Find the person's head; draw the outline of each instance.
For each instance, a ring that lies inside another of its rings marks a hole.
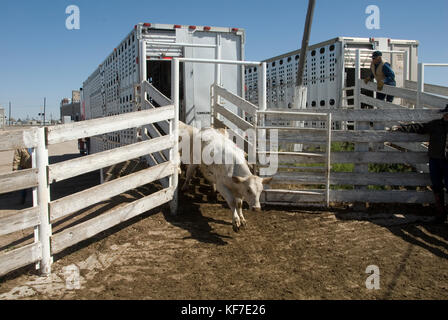
[[[444,121],[448,121],[448,103],[445,108],[441,110],[440,109],[440,113],[444,114],[443,115],[443,119]]]
[[[448,121],[448,112],[446,113],[444,113],[443,118],[444,121]]]
[[[381,62],[382,60],[382,52],[380,51],[376,51],[372,53],[372,62],[375,64],[377,64]]]

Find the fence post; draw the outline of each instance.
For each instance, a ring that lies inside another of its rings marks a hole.
[[[215,58],[217,60],[221,60],[221,35],[217,33],[216,38]],[[221,64],[217,63],[215,65],[215,79],[214,81],[216,85],[221,85]]]
[[[146,44],[145,40],[140,40],[139,51],[140,49],[139,56],[139,68],[141,81],[147,80],[146,65]]]
[[[417,91],[416,104],[415,108],[421,108],[421,93],[424,92],[424,64],[422,63],[418,63],[418,70],[417,87]]]
[[[354,104],[354,109],[361,109],[360,97],[361,91],[360,81],[361,81],[360,55],[360,51],[358,48],[356,51],[355,75],[355,79]],[[355,130],[368,130],[370,127],[370,123],[363,121],[356,121],[355,124]],[[363,173],[368,173],[368,164],[357,164],[354,168],[354,172]],[[368,152],[368,143],[355,143],[355,151]],[[362,203],[358,202],[353,205],[355,205],[355,209],[360,210],[366,210],[366,202]],[[355,186],[355,189],[361,190],[365,190],[366,186],[359,186]]]
[[[332,122],[332,114],[328,112],[327,119],[327,135],[326,166],[326,204],[328,208],[330,204],[330,186],[331,164],[331,147],[332,141],[331,143]]]
[[[267,107],[267,86],[266,82],[267,68],[266,62],[262,62],[259,67],[258,78],[258,111],[266,111]],[[264,150],[267,142],[266,129],[257,129],[257,125],[255,125],[255,131],[256,129],[254,140],[255,140],[255,144],[254,148],[255,152],[255,167],[257,168],[258,155],[257,146],[258,141],[264,141],[260,145],[260,151],[268,151]],[[255,117],[261,127],[265,127],[265,114],[258,115],[258,112]],[[260,201],[265,203],[266,199],[266,193],[263,191]],[[266,153],[261,155],[262,157],[266,157]],[[262,161],[265,163],[265,159]],[[269,148],[271,149],[271,145]]]
[[[170,152],[170,160],[175,166],[174,172],[170,179],[170,187],[173,188],[173,198],[170,204],[171,215],[177,214],[178,204],[178,168],[180,164],[179,161],[179,141],[178,143],[179,135],[179,60],[173,58],[171,68],[171,77],[172,81],[171,86],[171,93],[172,101],[174,108],[174,119],[170,123],[170,136],[174,136],[174,145]]]
[[[258,78],[258,111],[266,111],[267,107],[267,86],[266,82],[267,72],[267,66],[266,62],[262,62],[259,67]],[[266,133],[266,129],[257,130],[258,125],[256,122],[254,127],[256,131],[254,136],[255,144],[254,148],[255,154],[255,163],[257,163],[257,144],[258,140],[266,141],[267,138]],[[265,114],[258,115],[258,112],[255,116],[255,120],[258,122],[261,127],[265,127]],[[260,144],[265,147],[265,142]],[[266,151],[265,149],[260,151]]]
[[[46,276],[51,273],[51,262],[52,262],[50,246],[51,228],[49,217],[49,188],[47,172],[48,160],[48,151],[46,141],[45,128],[43,127],[38,129],[37,133],[38,141],[36,153],[36,162],[38,170],[38,185],[37,190],[38,202],[40,217],[40,223],[38,229],[39,239],[42,249],[42,259],[40,262],[40,270],[41,274]]]
[[[360,107],[360,92],[361,92],[359,83],[361,75],[360,66],[360,50],[358,49],[356,50],[355,67],[355,81],[354,100],[354,107],[355,109],[359,109]]]

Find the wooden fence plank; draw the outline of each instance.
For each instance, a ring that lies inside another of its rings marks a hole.
[[[37,146],[37,128],[28,128],[30,129],[18,130],[0,131],[0,151],[5,150],[10,150],[22,148],[32,148]]]
[[[49,166],[49,182],[51,183],[59,181],[116,164],[127,160],[132,159],[166,149],[173,147],[175,138],[168,136],[161,137],[106,151],[63,162],[54,164]]]
[[[409,100],[416,101],[417,92],[416,91],[404,88],[397,87],[385,85],[384,86],[382,91],[379,91],[384,94],[391,95],[397,98],[403,98]],[[358,79],[359,84],[360,88],[365,89],[376,92],[377,90],[377,84],[372,82],[365,84],[363,80],[362,79]]]
[[[89,137],[93,136],[127,129],[166,120],[174,118],[174,107],[171,105],[168,106],[134,112],[126,113],[114,116],[100,118],[72,123],[48,127],[48,144],[53,144],[85,137]]]
[[[330,201],[335,202],[360,202],[383,203],[434,203],[434,198],[432,191],[391,191],[355,190],[332,190],[330,196]]]
[[[123,222],[163,204],[170,201],[172,199],[174,191],[170,187],[157,192],[146,197],[133,202],[111,210],[99,216],[65,230],[52,236],[52,254],[56,253],[83,240],[87,239],[122,222]]]
[[[311,110],[307,114],[318,113],[332,113],[332,121],[367,121],[372,122],[377,121],[382,122],[386,121],[388,122],[409,121],[425,122],[441,118],[441,116],[437,109],[409,109],[393,104],[362,95],[360,97],[360,101],[365,103],[378,105],[378,103],[382,103],[388,108],[387,112],[381,109],[364,109],[360,110],[344,109],[319,109],[315,111]],[[293,117],[286,114],[277,114],[279,115],[274,114],[267,114],[267,119],[273,121],[291,121]],[[304,118],[299,120],[309,121],[313,120],[311,116],[304,116]],[[281,127],[285,129],[290,127]]]
[[[441,118],[441,115],[438,109],[409,109],[388,103],[392,109],[388,109],[386,113],[383,109],[359,109],[355,110],[345,109],[320,109],[316,110],[316,113],[332,113],[332,121],[364,121],[373,122],[377,121],[382,122],[386,121],[391,122],[395,121],[396,122],[401,121],[406,122],[414,121],[421,122],[425,122]],[[377,101],[381,102],[381,101],[373,98],[361,95],[360,98],[361,102],[372,103],[372,104]],[[285,121],[291,120],[291,116],[285,115],[280,120]],[[274,115],[267,117],[271,120],[278,120]],[[306,118],[307,122],[310,118]]]
[[[38,169],[25,169],[2,175],[0,175],[0,194],[9,192],[19,190],[25,189],[37,186],[37,179]]]
[[[380,92],[382,93],[409,100],[416,101],[417,97],[417,91],[405,88],[394,87],[392,86],[384,85],[384,89]],[[448,104],[448,98],[441,97],[428,93],[423,92],[421,95],[421,99],[420,103],[423,105],[427,105],[432,107],[443,108]],[[373,91],[377,91],[377,86],[375,83],[371,83],[365,84],[362,79],[358,79],[361,88],[366,89]]]
[[[413,133],[395,132],[376,130],[364,130],[354,131],[334,130],[332,133],[332,141],[335,142],[400,142],[427,142],[429,139],[428,135],[422,135]],[[313,143],[320,142],[324,144],[326,141],[326,130],[304,128],[306,129],[295,129],[295,135],[291,137],[291,133],[283,130],[278,133],[279,142],[294,143],[301,143],[305,144],[308,142]]]
[[[42,258],[41,251],[41,247],[40,243],[33,243],[17,249],[0,254],[0,276],[18,268],[23,267],[39,260]]]
[[[425,92],[439,95],[446,96],[448,97],[448,87],[441,86],[430,84],[424,84],[424,90]],[[405,80],[405,88],[413,90],[417,90],[417,81]]]
[[[323,113],[331,112],[333,113],[337,109],[318,109],[317,111],[305,109],[306,111],[299,110],[295,112],[290,109],[286,109],[282,108],[276,109],[272,108],[267,111],[259,111],[257,114],[265,116],[267,120],[288,121],[327,121],[327,115]]]
[[[40,224],[39,207],[33,207],[10,213],[1,217],[0,218],[0,236],[3,235],[23,230],[27,228],[33,227]]]
[[[145,81],[141,84],[143,85],[143,90],[147,93],[148,93],[150,97],[156,101],[160,106],[164,106],[172,104],[172,101],[151,84],[149,82]]]
[[[242,98],[217,85],[213,86],[214,93],[215,95],[219,95],[220,96],[234,105],[238,107],[251,115],[255,115],[258,110],[258,107]]]
[[[421,104],[439,108],[440,109],[444,109],[448,104],[448,98],[440,97],[427,93],[423,92],[421,95]]]
[[[224,107],[218,104],[214,107],[215,112],[220,114],[228,120],[230,121],[240,129],[244,131],[248,129],[253,129],[254,127],[253,125],[246,121],[242,118],[236,115],[232,112],[228,110]]]
[[[57,200],[50,203],[50,220],[53,221],[55,220],[99,202],[103,201],[127,191],[171,175],[175,172],[175,165],[169,162],[164,163],[137,172],[102,184]]]
[[[400,108],[406,111],[412,111],[417,109],[409,109],[405,107],[396,104],[381,100],[361,94],[359,96],[359,101],[360,103],[364,103],[368,105],[377,107],[379,109],[374,109],[372,110],[377,110],[388,109],[387,113],[391,109],[395,109]],[[363,109],[361,110],[356,110],[359,111],[370,111],[373,109]],[[396,121],[398,120],[392,119],[387,119],[390,120]]]
[[[427,152],[393,152],[381,151],[371,152],[368,151],[364,152],[332,152],[331,164],[340,163],[352,163],[356,164],[376,163],[390,164],[395,163],[420,164],[421,163],[426,164],[428,160]],[[287,154],[278,154],[279,163],[323,163],[324,159],[313,156]],[[325,153],[319,153],[324,157]]]
[[[230,137],[236,137],[237,141],[243,141],[244,145],[244,152],[248,153],[250,152],[248,151],[253,149],[253,144],[251,143],[246,139],[245,139],[239,134],[230,128],[220,120],[216,118],[214,118],[214,127],[217,128],[223,128],[227,130],[229,134]]]
[[[324,202],[325,198],[324,190],[317,190],[301,191],[274,189],[263,190],[264,195],[263,199],[265,199],[265,203],[275,202],[275,203],[279,202],[298,203],[296,204],[311,202]]]
[[[399,173],[374,173],[336,172],[332,172],[330,178],[330,183],[333,185],[376,185],[383,186],[387,185],[394,186],[426,186],[431,185],[429,174],[411,173],[407,172]],[[274,183],[301,184],[326,184],[326,178],[323,173],[307,172],[278,172],[274,177]]]
[[[149,138],[153,139],[166,135],[161,133],[160,133],[156,127],[152,124],[150,124],[144,127],[148,130]],[[165,159],[169,159],[169,152],[168,150],[164,150],[161,152],[157,152],[153,154],[153,157],[160,163],[165,161]],[[163,153],[163,157],[162,155]]]
[[[169,132],[169,120],[165,120],[163,121],[158,121],[157,124],[161,129],[163,131],[163,135],[168,134]],[[144,100],[142,104],[143,106],[142,110],[155,109],[157,108],[147,100]]]
[[[359,202],[382,203],[433,203],[433,193],[430,191],[386,191],[362,190],[330,190],[330,202]],[[273,190],[265,190],[267,202],[265,203],[278,203],[282,202],[296,205],[305,204],[311,202],[322,202],[323,200],[323,194],[321,201],[318,200],[320,196],[312,195],[308,195],[301,193],[286,192],[289,190],[284,190],[285,192],[273,192]]]

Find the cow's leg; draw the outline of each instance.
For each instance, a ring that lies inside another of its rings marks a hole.
[[[218,183],[216,186],[218,191],[223,197],[226,201],[229,206],[232,213],[232,221],[233,231],[238,232],[240,228],[241,224],[237,209],[237,201],[234,197],[233,195],[227,187],[222,184]]]
[[[193,175],[194,172],[198,166],[199,165],[190,164],[186,166],[188,167],[187,168],[185,181],[181,189],[183,191],[187,190],[188,188],[188,184],[190,180]]]
[[[241,226],[245,228],[247,224],[245,219],[243,215],[243,211],[242,208],[243,204],[243,200],[239,198],[237,200],[236,198],[237,205],[237,209],[239,217],[241,222]]]

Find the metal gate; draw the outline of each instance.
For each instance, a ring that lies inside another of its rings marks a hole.
[[[312,204],[329,206],[330,200],[331,148],[332,132],[332,122],[331,113],[314,113],[287,111],[270,111],[257,111],[257,117],[259,121],[258,132],[257,162],[260,176],[272,175],[273,163],[277,165],[277,170],[273,175],[274,179],[270,189],[265,190],[261,202],[269,204],[294,205]],[[277,126],[271,125],[271,120],[280,121],[289,121],[292,126]],[[303,123],[319,121],[319,128],[304,128]],[[266,172],[267,162],[271,169]]]

